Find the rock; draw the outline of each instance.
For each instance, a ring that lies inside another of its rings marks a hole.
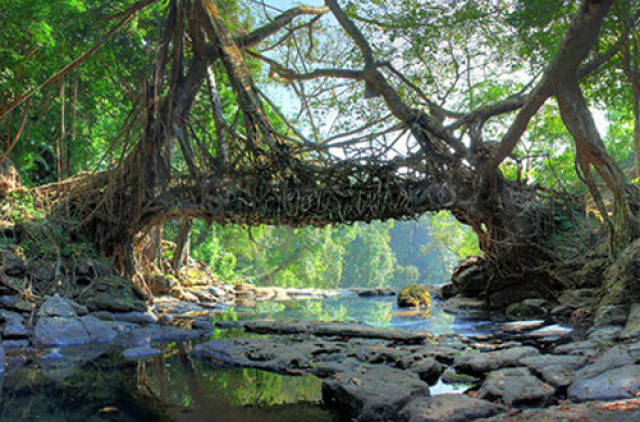
[[[485,263],[483,259],[479,257],[470,257],[454,269],[452,276],[452,283],[456,293],[469,297],[475,297],[481,294],[484,290],[487,284],[489,277]]]
[[[118,345],[130,348],[140,346],[147,345],[158,342],[182,342],[196,339],[206,334],[206,333],[194,330],[184,329],[171,326],[163,326],[151,325],[144,327],[140,327],[126,331],[122,334],[116,337],[114,343]],[[114,322],[111,324],[124,324]]]
[[[24,338],[29,336],[30,332],[24,325],[24,319],[20,314],[2,309],[0,309],[0,315],[4,321],[2,328],[2,339],[9,339]]]
[[[446,300],[454,296],[455,296],[456,292],[453,283],[448,283],[440,285],[433,286],[432,296],[438,299],[442,300]]]
[[[541,294],[530,286],[519,283],[512,285],[508,285],[502,288],[498,288],[488,295],[488,304],[491,309],[501,310],[506,308],[511,304],[523,301],[527,299],[542,299]]]
[[[19,277],[23,276],[27,268],[26,264],[22,258],[16,254],[10,251],[6,250],[1,250],[2,258],[2,268],[6,274],[10,276]]]
[[[5,355],[4,350],[1,346],[0,349],[0,374],[4,373],[5,365]]]
[[[557,305],[550,310],[550,315],[554,321],[559,321],[566,322],[570,320],[571,316],[575,309],[575,308],[563,305]]]
[[[632,364],[635,362],[623,346],[618,345],[608,350],[597,358],[593,363],[575,372],[575,379],[579,381],[583,379],[592,378],[605,372],[611,369]]]
[[[378,287],[380,288],[367,289],[361,290],[357,292],[358,296],[364,297],[387,296],[392,296],[396,294],[394,290],[388,287]]]
[[[597,308],[594,323],[595,326],[622,325],[626,323],[628,312],[628,307],[623,305],[615,306],[617,305],[603,305]]]
[[[470,375],[461,373],[457,373],[453,368],[448,368],[442,376],[441,381],[448,384],[476,384],[479,380],[478,378]]]
[[[216,286],[210,286],[208,289],[210,294],[214,296],[220,301],[227,296],[227,294],[224,289],[221,288]]]
[[[573,342],[560,345],[555,347],[552,352],[555,354],[573,354],[590,355],[594,354],[598,347],[598,343],[591,340],[586,340],[588,341]]]
[[[595,342],[600,344],[613,342],[617,339],[619,335],[622,330],[620,326],[603,326],[601,327],[593,327],[587,331],[587,339]]]
[[[106,310],[114,312],[145,311],[146,307],[142,293],[129,281],[117,276],[105,276],[94,279],[94,287],[85,293],[82,297],[83,303],[92,311]]]
[[[591,306],[594,296],[598,289],[590,289],[586,288],[584,289],[575,289],[565,290],[557,299],[560,304],[568,307],[577,308],[582,308]]]
[[[44,317],[37,320],[34,331],[34,343],[42,346],[65,345],[74,345],[85,344],[90,341],[89,335],[83,324],[76,318],[52,317]]]
[[[399,307],[424,307],[429,308],[431,305],[431,299],[429,291],[427,287],[423,285],[413,284],[403,288],[398,292],[397,299],[397,303]]]
[[[507,410],[502,406],[483,400],[470,397],[464,394],[443,394],[427,398],[418,398],[412,401],[402,409],[399,415],[400,419],[409,422],[464,422],[471,421],[476,419],[489,417]]]
[[[13,340],[9,339],[11,340],[3,340],[2,343],[2,347],[6,349],[23,349],[29,347],[30,344],[28,340],[24,339]]]
[[[433,358],[426,358],[417,362],[413,365],[409,367],[410,371],[416,373],[420,379],[426,382],[430,385],[435,384],[444,370],[443,366]]]
[[[544,381],[556,388],[566,388],[572,383],[575,377],[575,370],[580,368],[585,364],[586,360],[583,356],[577,355],[546,355],[526,357],[519,360],[518,363],[527,367]]]
[[[39,309],[38,314],[39,317],[51,317],[55,316],[62,317],[73,317],[77,316],[76,307],[81,305],[73,306],[71,300],[63,298],[56,293],[55,295],[48,298],[46,300]]]
[[[140,347],[136,347],[127,349],[122,352],[122,354],[126,359],[131,360],[144,360],[161,354],[161,350],[148,346],[142,346]]]
[[[429,397],[429,386],[409,372],[382,366],[369,368],[363,371],[344,373],[336,377],[324,379],[322,386],[322,395],[325,405],[337,410],[340,414],[355,420],[368,422],[385,421],[395,418],[401,409],[416,397]]]
[[[17,295],[5,295],[0,297],[0,307],[20,312],[31,312],[35,308],[35,304],[30,302],[24,301]]]
[[[632,303],[640,303],[640,239],[636,239],[627,246],[624,250],[617,253],[615,261],[606,267],[603,276],[604,279],[602,289],[604,296],[600,299],[598,312],[602,308],[606,308],[610,306],[617,306],[623,308],[626,312]],[[619,318],[616,322],[612,321],[607,322],[597,325],[609,325],[624,324],[624,318]]]
[[[106,311],[98,311],[91,314],[97,318],[108,321],[119,321],[130,322],[140,324],[147,324],[154,323],[158,322],[158,317],[150,312],[143,312],[135,311],[118,313],[114,313]]]
[[[349,322],[324,322],[314,321],[310,322],[278,321],[257,320],[244,322],[244,326],[247,331],[268,334],[310,334],[318,336],[334,336],[384,339],[407,343],[421,343],[429,336],[428,333],[395,329],[384,329],[378,328],[365,324]]]
[[[507,317],[512,320],[535,319],[544,318],[548,313],[547,307],[549,306],[548,300],[540,299],[527,299],[521,302],[514,303],[508,306],[506,312]]]
[[[568,396],[570,400],[578,402],[592,400],[612,400],[630,398],[634,398],[640,391],[640,365],[628,365],[608,370],[592,378],[580,379],[572,384],[568,389]]]
[[[618,337],[623,340],[634,338],[640,336],[640,303],[635,303],[631,305],[631,309],[626,321],[624,328]]]
[[[500,400],[505,404],[509,406],[519,407],[530,406],[540,406],[548,403],[555,391],[553,387],[541,381],[536,377],[532,375],[528,368],[521,367],[515,368],[505,368],[489,373],[478,393],[479,398],[490,400]]]
[[[526,346],[524,347],[518,347],[492,352],[481,352],[483,353],[468,352],[456,358],[454,362],[454,367],[456,372],[474,375],[483,375],[484,373],[496,370],[500,368],[517,366],[520,359],[529,356],[539,355],[539,351],[535,348]]]
[[[334,362],[330,361],[328,362],[313,362],[311,365],[311,372],[315,375],[319,377],[324,378],[348,371],[351,368],[343,363]]]
[[[604,402],[592,402],[585,404],[578,404],[564,403],[560,406],[556,406],[544,409],[529,409],[517,412],[511,412],[503,414],[484,420],[484,422],[521,422],[525,421],[538,422],[633,422],[640,420],[640,400],[636,399]]]
[[[80,318],[81,322],[83,325],[89,336],[89,342],[94,343],[110,342],[123,333],[129,331],[135,327],[132,326],[125,323],[112,322],[108,321],[103,321],[91,315],[87,315]]]
[[[168,276],[156,274],[151,276],[148,284],[150,289],[154,295],[168,294],[171,290],[173,288],[177,286],[177,282],[173,276]]]

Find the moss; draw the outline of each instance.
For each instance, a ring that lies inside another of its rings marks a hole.
[[[399,307],[421,307],[423,306],[429,308],[431,305],[431,299],[430,294],[426,286],[422,285],[415,284],[404,287],[398,294],[397,301]]]

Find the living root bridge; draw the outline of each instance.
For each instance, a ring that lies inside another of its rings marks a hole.
[[[230,223],[239,223],[253,226],[263,224],[280,225],[284,224],[297,227],[308,225],[321,226],[333,223],[353,223],[357,221],[369,222],[376,219],[412,217],[425,212],[450,208],[454,203],[455,195],[452,189],[444,183],[425,179],[415,179],[400,177],[375,166],[362,166],[360,172],[349,171],[349,175],[335,175],[320,179],[315,177],[305,182],[291,181],[274,182],[259,174],[251,172],[238,172],[223,178],[213,174],[197,179],[189,179],[158,197],[144,208],[139,228],[156,225],[169,218],[188,216],[198,217],[223,224]]]

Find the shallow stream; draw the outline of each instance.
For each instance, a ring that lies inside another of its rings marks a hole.
[[[321,380],[312,376],[291,377],[253,369],[219,368],[190,358],[187,353],[191,344],[165,344],[163,355],[143,362],[127,362],[117,353],[111,352],[109,345],[102,345],[44,351],[55,358],[40,358],[6,374],[2,380],[1,421],[155,421],[298,422],[335,421],[336,416],[321,406]],[[492,331],[492,323],[487,321],[472,321],[444,312],[439,303],[434,303],[430,315],[398,315],[394,297],[364,298],[350,296],[321,300],[275,302],[259,302],[255,308],[227,308],[215,317],[219,320],[273,319],[290,320],[350,320],[370,323],[378,326],[431,331],[434,335],[456,333],[464,335],[485,334]],[[439,384],[431,388],[432,394],[455,391],[454,387]],[[237,331],[215,330],[213,336],[240,335]]]

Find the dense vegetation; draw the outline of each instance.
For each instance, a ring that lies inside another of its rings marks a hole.
[[[192,255],[212,265],[219,277],[285,285],[403,285],[406,281],[443,279],[455,260],[479,247],[487,259],[490,278],[498,281],[528,274],[533,283],[550,283],[551,289],[578,283],[571,271],[581,268],[589,251],[610,263],[638,237],[638,154],[640,142],[640,82],[636,1],[463,1],[326,1],[326,7],[298,7],[286,12],[259,2],[58,0],[50,2],[2,0],[0,14],[6,29],[0,35],[0,134],[5,150],[1,160],[4,174],[18,173],[25,187],[38,187],[38,208],[111,256],[122,273],[133,275],[143,250],[153,262],[163,239],[174,241],[175,249],[165,249],[179,267],[190,240]],[[454,225],[448,213],[414,222],[319,226],[416,215],[442,209],[473,229],[479,240]],[[224,225],[235,221],[255,228]]]

